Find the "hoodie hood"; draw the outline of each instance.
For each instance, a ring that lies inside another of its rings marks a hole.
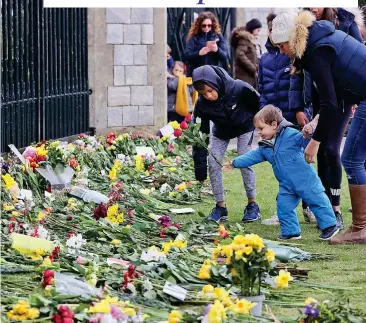
[[[202,81],[209,86],[214,88],[218,90],[219,98],[221,98],[227,94],[231,93],[234,86],[235,82],[227,73],[225,70],[219,67],[209,65],[205,65],[195,69],[192,76],[193,84],[198,81]]]
[[[254,45],[255,43],[255,38],[252,34],[247,31],[243,29],[245,27],[235,27],[231,33],[230,38],[230,43],[232,47],[237,47],[239,40],[243,39],[253,43]]]
[[[339,20],[349,24],[350,26],[354,21],[360,29],[363,25],[363,15],[362,11],[358,8],[338,8],[338,16]]]
[[[295,128],[294,124],[290,122],[285,119],[283,119],[279,124],[276,133],[276,137],[278,137],[283,130],[288,127],[290,127]],[[264,147],[268,147],[272,148],[276,145],[275,144],[273,141],[264,139],[261,139],[258,143],[258,145]]]

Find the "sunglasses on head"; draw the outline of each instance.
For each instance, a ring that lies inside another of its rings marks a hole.
[[[211,28],[212,26],[212,24],[201,24],[201,27],[204,28],[208,27]]]

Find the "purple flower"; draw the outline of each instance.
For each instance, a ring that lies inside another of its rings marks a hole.
[[[306,305],[304,309],[304,314],[312,317],[317,317],[319,314],[319,309],[315,308],[310,305]]]
[[[205,316],[209,313],[211,306],[211,304],[209,304],[204,308],[203,315]]]
[[[98,323],[103,316],[102,314],[97,314],[99,315],[94,316],[89,319],[89,323]]]

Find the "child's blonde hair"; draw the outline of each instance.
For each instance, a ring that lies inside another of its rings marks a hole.
[[[177,65],[183,69],[184,71],[185,69],[185,64],[183,62],[179,61],[175,61],[173,64],[172,69],[173,70],[176,65]]]
[[[171,53],[171,49],[169,45],[167,44],[166,43],[166,48],[167,54],[170,54]]]
[[[260,121],[266,124],[271,125],[273,121],[276,121],[278,125],[283,119],[284,119],[282,115],[282,111],[278,108],[272,105],[267,105],[261,109],[254,117],[254,124],[255,124],[259,121]]]

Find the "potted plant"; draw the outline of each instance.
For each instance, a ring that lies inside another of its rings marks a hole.
[[[231,243],[218,245],[213,252],[212,257],[213,261],[223,256],[226,260],[226,265],[228,277],[231,277],[232,282],[240,285],[240,291],[239,298],[244,298],[256,304],[256,306],[251,309],[251,314],[257,316],[261,316],[264,296],[261,292],[261,278],[264,273],[268,273],[272,269],[275,256],[274,252],[266,247],[261,237],[254,234],[250,234],[242,235],[240,234],[235,236]]]

